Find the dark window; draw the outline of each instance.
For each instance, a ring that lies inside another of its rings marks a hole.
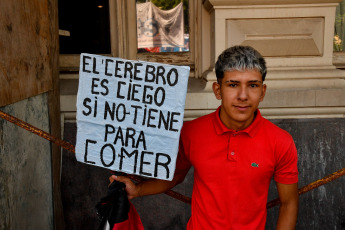
[[[60,43],[60,54],[78,54],[83,52],[97,54],[106,54],[110,53],[110,37],[109,14],[109,0],[58,0],[59,20],[59,28],[62,32],[59,37]]]

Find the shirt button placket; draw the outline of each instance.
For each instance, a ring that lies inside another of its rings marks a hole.
[[[228,152],[227,156],[228,160],[234,164],[237,162],[237,158],[234,148],[235,141],[234,138],[236,135],[237,134],[231,134],[233,135],[229,135]]]

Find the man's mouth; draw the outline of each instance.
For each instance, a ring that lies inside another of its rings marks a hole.
[[[245,111],[249,109],[251,107],[249,106],[235,105],[234,106],[235,108],[241,111]]]

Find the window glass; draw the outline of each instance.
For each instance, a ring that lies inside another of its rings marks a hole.
[[[344,28],[345,24],[345,0],[344,0],[337,6],[336,11],[335,24],[333,45],[334,51],[344,51],[345,49],[344,44],[345,36],[345,32]]]
[[[137,14],[137,37],[138,53],[174,52],[189,52],[189,27],[188,0],[153,0],[149,1],[145,0],[136,0]]]
[[[60,34],[59,38],[60,44],[60,54],[78,54],[84,52],[98,54],[106,54],[110,53],[109,4],[109,0],[58,0],[59,26]]]

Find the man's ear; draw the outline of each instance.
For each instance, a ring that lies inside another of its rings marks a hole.
[[[219,100],[223,99],[221,97],[220,86],[221,88],[220,84],[217,83],[219,82],[214,82],[212,86],[215,97]]]

